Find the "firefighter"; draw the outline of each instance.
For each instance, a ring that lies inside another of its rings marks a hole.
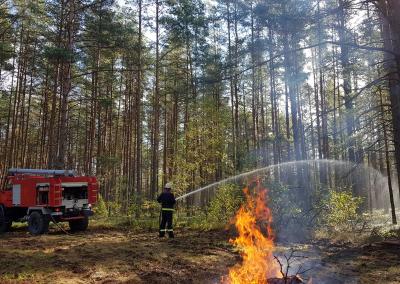
[[[164,192],[160,194],[157,200],[162,205],[161,212],[161,220],[160,224],[159,237],[164,237],[166,231],[167,233],[168,231],[168,235],[170,238],[174,238],[173,228],[172,226],[173,218],[174,206],[176,202],[175,198],[172,192],[171,193],[172,187],[171,183],[167,183],[164,188]]]

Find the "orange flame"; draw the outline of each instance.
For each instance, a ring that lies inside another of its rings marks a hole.
[[[244,192],[246,196],[246,203],[240,208],[235,217],[235,225],[240,235],[234,240],[229,241],[241,250],[241,254],[243,261],[240,265],[236,265],[229,270],[229,275],[227,281],[222,281],[232,284],[267,284],[267,277],[274,277],[279,275],[279,268],[273,257],[273,253],[275,246],[273,232],[271,227],[272,219],[272,215],[270,210],[267,206],[267,190],[260,187],[260,183],[257,181],[257,195],[253,196],[249,193],[249,189],[245,187]]]

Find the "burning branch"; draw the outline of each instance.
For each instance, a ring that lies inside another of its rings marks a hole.
[[[281,261],[277,256],[274,256],[275,261],[276,260],[280,267],[280,272],[282,276],[282,278],[276,278],[268,279],[268,283],[271,284],[278,284],[282,283],[283,284],[304,283],[300,276],[308,271],[309,271],[313,268],[302,270],[303,267],[300,263],[299,267],[294,275],[289,276],[289,271],[292,266],[293,263],[299,258],[308,258],[305,256],[300,256],[295,254],[295,250],[292,248],[287,256],[285,253],[283,256],[286,262],[286,268],[284,272],[284,265]]]

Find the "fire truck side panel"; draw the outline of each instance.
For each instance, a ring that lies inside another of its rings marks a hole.
[[[45,206],[48,204],[37,204],[38,184],[49,184],[49,180],[53,180],[51,178],[35,177],[27,177],[23,178],[15,177],[11,177],[10,181],[12,185],[12,197],[13,201],[11,205],[14,207],[24,207],[41,206]],[[17,200],[18,191],[14,189],[20,186],[20,204],[16,204],[15,200]]]
[[[97,202],[98,188],[98,184],[95,178],[92,178],[90,183],[89,184],[88,201],[89,203],[93,204]]]
[[[50,184],[49,199],[49,206],[52,207],[58,207],[62,205],[62,193],[61,180],[58,178],[53,178]]]
[[[7,207],[11,207],[12,205],[12,190],[7,190],[0,192],[0,204],[2,204]]]
[[[13,187],[13,206],[16,207],[26,207],[35,206],[36,204],[36,188],[34,180],[30,179],[23,179],[25,180],[20,179],[22,180],[18,180],[12,185]],[[20,204],[16,204],[15,199],[15,188],[19,186],[17,185],[20,185]]]

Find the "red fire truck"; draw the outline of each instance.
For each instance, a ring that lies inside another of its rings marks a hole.
[[[5,183],[4,187],[0,189],[0,233],[8,231],[11,227],[13,222],[28,222],[28,229],[31,234],[38,235],[48,232],[49,222],[69,222],[71,231],[83,231],[87,229],[89,220],[87,218],[93,214],[91,207],[97,200],[98,184],[95,177],[77,176],[72,170],[47,170],[25,169],[10,169]]]

